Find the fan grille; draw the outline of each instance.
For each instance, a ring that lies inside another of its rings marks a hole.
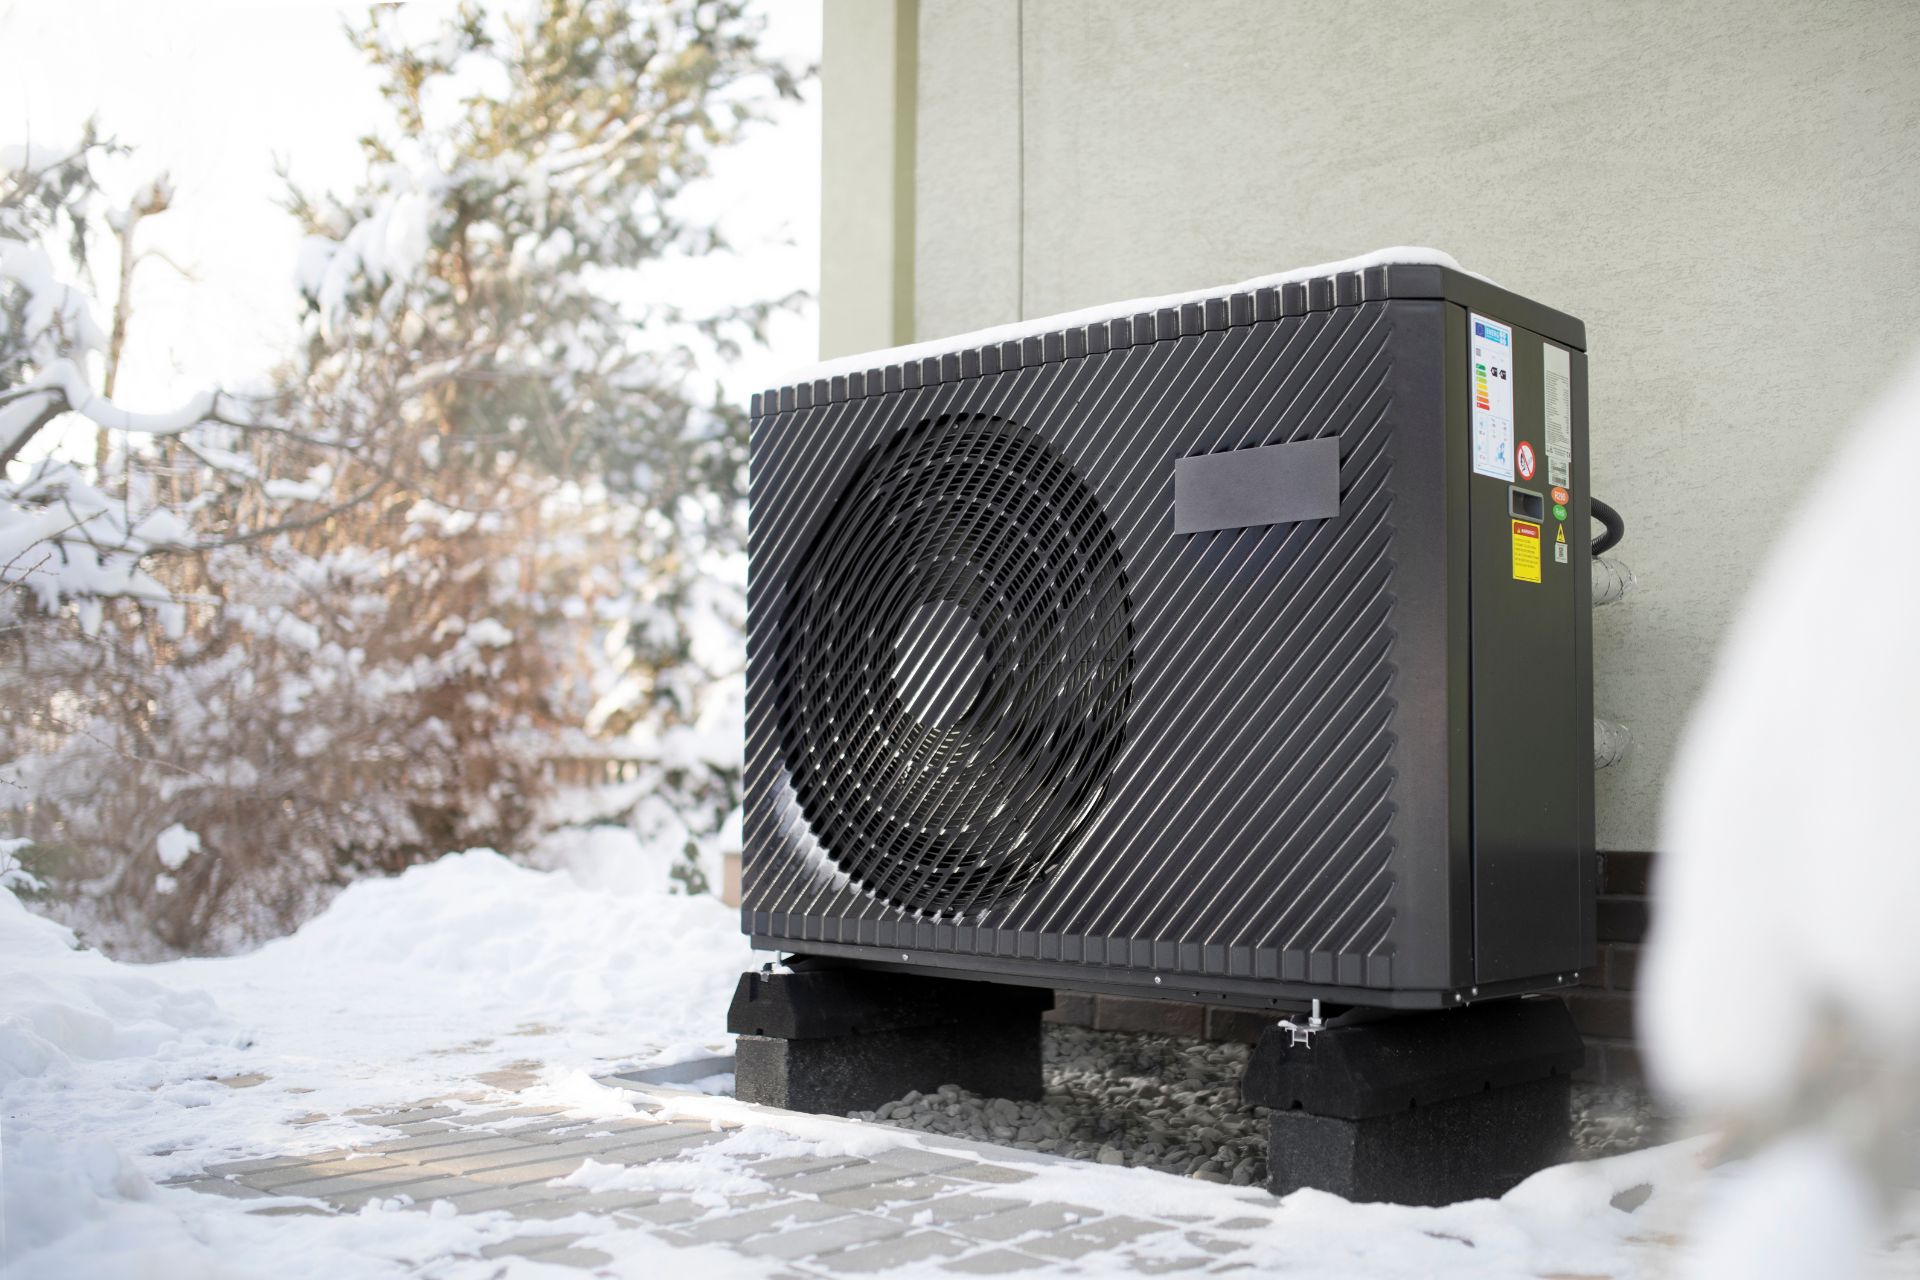
[[[985,908],[1042,880],[1063,862],[1098,804],[1123,742],[1133,665],[1131,608],[1120,550],[1096,496],[1042,438],[1006,419],[963,415],[938,418],[890,438],[859,467],[789,584],[777,682],[782,749],[802,812],[825,853],[862,889],[907,910],[950,917]]]

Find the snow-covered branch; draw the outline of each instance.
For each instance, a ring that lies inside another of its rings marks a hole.
[[[153,436],[174,436],[214,417],[219,400],[217,391],[201,391],[169,411],[141,412],[126,409],[91,387],[77,362],[64,358],[49,363],[29,383],[8,393],[8,397],[41,395],[47,401],[47,412],[76,412],[103,429],[126,434]],[[18,453],[17,444],[12,452],[0,456],[1,466]],[[0,425],[0,438],[7,433]]]

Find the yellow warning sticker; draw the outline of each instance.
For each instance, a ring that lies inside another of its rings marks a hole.
[[[1512,523],[1512,575],[1515,580],[1536,583],[1541,582],[1541,525],[1515,519]]]

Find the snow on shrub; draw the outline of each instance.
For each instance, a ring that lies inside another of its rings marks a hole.
[[[379,74],[393,120],[366,143],[367,180],[350,195],[290,194],[307,236],[297,275],[306,341],[252,394],[207,393],[157,415],[132,414],[92,389],[113,353],[86,297],[84,250],[96,240],[133,254],[139,219],[165,213],[173,193],[157,182],[106,218],[91,162],[109,146],[90,135],[70,152],[18,154],[0,178],[0,564],[0,819],[10,813],[63,918],[130,955],[224,950],[294,926],[348,881],[472,845],[524,850],[547,792],[549,758],[618,752],[646,763],[649,790],[675,810],[686,888],[716,881],[720,841],[736,828],[744,578],[745,422],[698,373],[760,332],[769,304],[696,315],[656,302],[641,285],[648,265],[720,250],[712,220],[681,201],[709,159],[796,85],[793,73],[758,53],[758,23],[735,7],[567,3],[511,15],[376,13],[353,38]],[[22,452],[62,415],[88,418],[104,440],[92,465]],[[200,850],[175,867],[155,841],[174,825],[198,834]]]

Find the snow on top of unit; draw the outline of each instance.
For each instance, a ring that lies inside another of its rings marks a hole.
[[[836,358],[793,370],[781,385],[793,385],[845,375],[1071,328],[1087,326],[1150,311],[1175,308],[1189,303],[1390,265],[1430,265],[1465,271],[1451,255],[1436,249],[1419,246],[1395,246],[1340,260],[1249,279],[1238,283],[1158,296],[1119,301],[1074,311],[1029,319],[932,340]]]

